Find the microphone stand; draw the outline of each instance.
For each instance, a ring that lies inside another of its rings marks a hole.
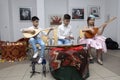
[[[37,73],[40,74],[41,72],[39,72],[35,71],[35,66],[37,63],[37,59],[36,58],[34,59],[33,57],[32,61],[32,65],[31,63],[32,69],[33,70],[29,73],[32,73],[30,77],[30,78]],[[44,76],[46,77],[46,72],[47,74],[46,67],[46,59],[43,59],[42,62],[42,72]],[[49,71],[48,70],[48,72],[49,72]]]
[[[33,70],[29,73],[32,73],[30,77],[30,78],[37,73],[40,74],[40,72],[35,71],[35,66],[37,62],[37,60],[36,59],[32,59],[32,65],[31,63],[32,69]]]

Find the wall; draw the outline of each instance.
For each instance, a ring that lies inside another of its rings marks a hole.
[[[118,41],[119,35],[119,33],[118,33],[120,29],[118,26],[120,25],[119,23],[118,25],[119,21],[118,21],[120,16],[118,15],[119,13],[117,12],[120,12],[118,5],[120,4],[118,1],[120,0],[105,0],[105,12],[106,10],[105,14],[106,18],[117,17],[117,19],[115,20],[107,26],[107,29],[106,27],[104,34],[105,32],[106,37],[110,37],[114,40],[120,43],[120,41]]]
[[[68,3],[68,1],[66,0],[45,0],[45,27],[49,27],[50,25],[49,20],[50,22],[50,16],[57,15],[63,16],[64,13],[67,13]],[[57,5],[57,6],[56,7],[56,5]]]
[[[105,17],[104,18],[105,14],[104,16],[105,12],[105,4],[104,2],[106,1],[102,0],[45,0],[45,22],[46,20],[45,26],[48,26],[46,27],[50,26],[49,20],[49,16],[52,15],[64,15],[65,13],[69,13],[71,16],[71,9],[74,8],[84,8],[85,10],[85,19],[83,20],[71,20],[71,21],[70,25],[71,24],[73,28],[72,31],[73,29],[73,34],[75,37],[75,43],[76,41],[76,40],[79,35],[79,30],[84,26],[86,25],[87,13],[88,5],[96,5],[100,6],[101,14],[101,15],[100,19],[97,19],[96,21],[96,25],[100,25],[103,21],[104,23]],[[55,6],[56,5],[58,6]]]
[[[28,21],[21,21],[19,17],[20,17],[19,14],[19,8],[25,8],[27,7],[32,9],[32,16],[37,15],[36,0],[0,0],[0,11],[1,9],[0,18],[1,18],[0,21],[0,29],[1,27],[0,31],[1,35],[0,38],[1,36],[1,40],[8,41],[15,41],[21,38],[22,37],[23,37],[22,33],[20,31],[21,27],[22,28],[28,27],[32,25],[30,20]]]
[[[87,13],[88,4],[89,5],[98,5],[100,6],[101,14],[101,18],[96,20],[96,25],[98,25],[98,26],[105,21],[108,17],[117,16],[117,19],[113,22],[108,25],[104,32],[104,34],[106,37],[110,37],[116,41],[120,43],[120,36],[119,38],[120,30],[119,32],[120,28],[120,9],[119,11],[120,5],[119,7],[120,1],[118,0],[0,0],[0,12],[1,10],[0,16],[1,20],[0,18],[0,38],[1,40],[10,41],[15,41],[22,37],[24,37],[23,36],[19,30],[22,28],[27,27],[32,25],[31,22],[32,21],[20,21],[19,16],[19,8],[22,7],[28,7],[32,8],[32,16],[36,15],[40,17],[40,26],[45,27],[45,28],[50,26],[49,21],[50,19],[48,18],[52,15],[64,15],[62,14],[67,13],[71,14],[71,9],[74,8],[84,8],[85,10],[85,19],[83,20],[71,20],[71,25],[75,28],[73,29],[73,33],[75,37],[76,38],[77,38],[79,34],[79,29],[86,25]]]
[[[77,37],[79,36],[79,30],[83,28],[83,27],[87,25],[86,23],[88,22],[85,20],[87,20],[88,12],[88,7],[92,5],[99,6],[100,6],[100,12],[101,10],[100,15],[100,19],[96,19],[95,25],[96,24],[98,26],[102,24],[100,23],[103,23],[105,18],[104,17],[105,9],[104,11],[105,5],[104,7],[105,3],[104,5],[104,0],[76,0],[72,1],[74,0],[69,0],[69,14],[71,14],[71,9],[74,8],[84,8],[85,12],[85,17],[84,15],[85,19],[83,20],[76,20],[78,21],[74,20],[76,21],[72,20],[71,23],[71,25],[74,27],[73,32],[74,35],[77,41]]]
[[[0,12],[1,10],[0,15],[0,40],[9,41],[10,39],[10,32],[9,27],[10,29],[9,15],[9,4],[8,6],[9,2],[8,0],[0,0]]]
[[[120,14],[119,16],[120,12],[120,0],[118,0],[118,6],[117,10],[118,10],[117,23],[118,23],[117,28],[117,41],[119,44],[120,45]],[[119,47],[120,47],[120,46],[119,46]]]
[[[44,2],[46,1],[42,0],[36,0],[37,6],[36,4],[37,10],[37,15],[40,19],[40,23],[39,21],[40,24],[38,25],[42,28],[46,27],[45,26],[45,11]]]
[[[13,30],[14,34],[13,32],[14,39],[13,40],[15,41],[21,38],[22,37],[23,37],[22,33],[20,31],[21,27],[22,28],[28,27],[33,25],[32,24],[30,20],[25,21],[21,21],[19,17],[20,17],[19,14],[19,8],[31,8],[32,12],[32,16],[37,15],[36,4],[36,0],[11,0],[11,4],[12,6],[11,8],[12,12],[12,16],[11,17],[13,21],[12,23],[13,23],[12,27],[13,25]]]

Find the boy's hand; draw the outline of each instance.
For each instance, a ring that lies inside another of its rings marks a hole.
[[[70,39],[74,39],[74,37],[73,36],[69,36]]]
[[[66,36],[65,39],[70,39],[69,36]]]
[[[35,34],[35,30],[29,30],[28,32],[32,34]]]

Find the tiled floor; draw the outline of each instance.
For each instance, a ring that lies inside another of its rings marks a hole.
[[[26,62],[22,62],[8,63],[7,62],[5,63],[0,63],[0,66],[6,65],[7,64],[7,66],[2,67],[0,70],[0,80],[55,80],[51,75],[49,71],[49,74],[48,72],[45,78],[43,75],[44,74],[35,74],[31,79],[30,77],[31,73],[29,72],[31,71],[30,62],[28,61],[24,61]],[[119,76],[106,68],[96,63],[92,64],[89,65],[90,73],[90,77],[86,80],[120,80],[120,76]],[[41,65],[36,65],[36,71],[41,71]],[[48,67],[47,65],[47,70],[49,70]]]

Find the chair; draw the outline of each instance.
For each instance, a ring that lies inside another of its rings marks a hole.
[[[82,29],[80,29],[78,38],[77,39],[77,44],[79,44],[79,40],[84,37],[84,32],[82,32]]]
[[[57,37],[58,28],[55,28],[53,31],[53,38],[52,39],[54,40],[53,43],[54,41],[53,45],[57,45],[58,43],[58,35]],[[56,25],[55,27],[57,27]]]

